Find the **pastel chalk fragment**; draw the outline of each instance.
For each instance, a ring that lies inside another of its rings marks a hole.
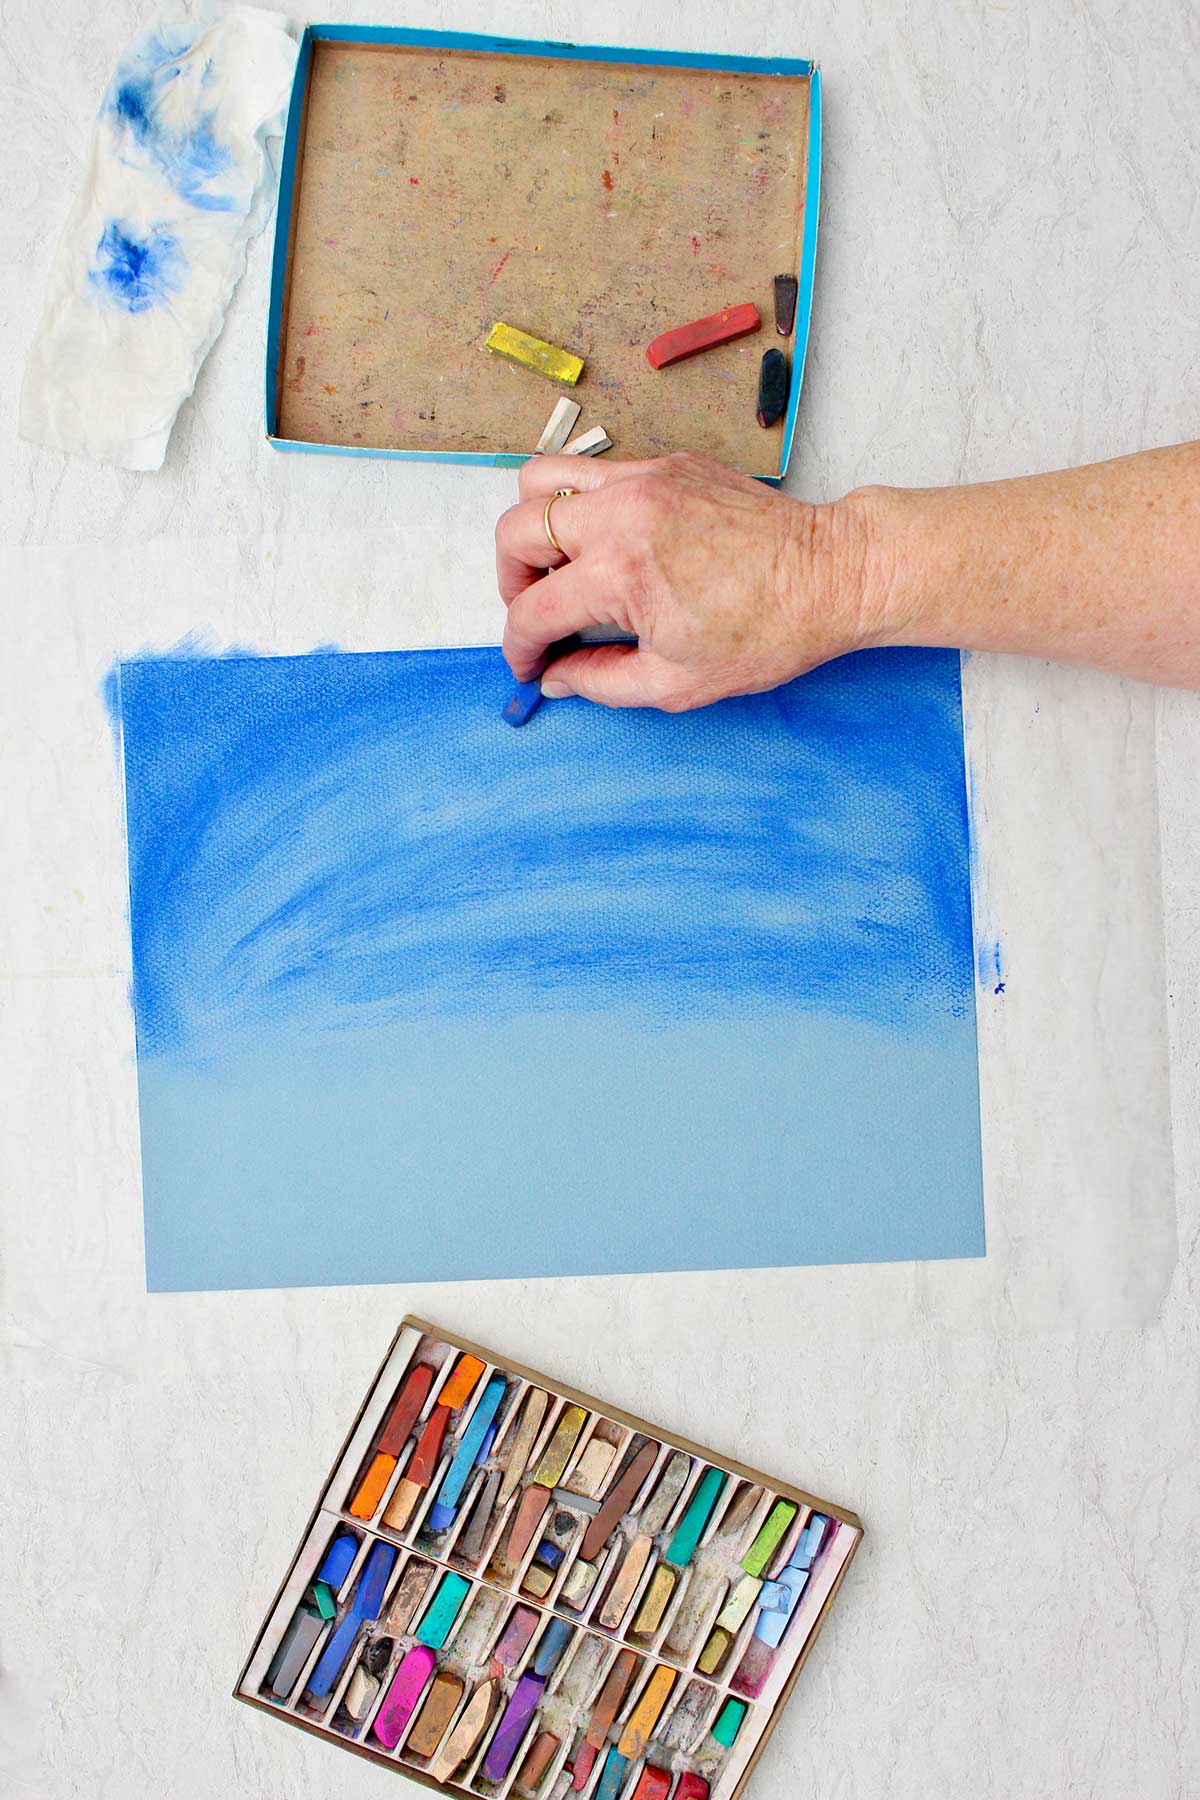
[[[466,1618],[457,1631],[454,1644],[455,1659],[459,1667],[468,1668],[479,1660],[501,1613],[508,1603],[507,1596],[493,1589],[480,1586],[476,1588]]]
[[[534,1673],[548,1681],[574,1635],[576,1628],[564,1619],[553,1617],[549,1622],[539,1642],[531,1665]]]
[[[424,1403],[431,1389],[435,1372],[432,1366],[426,1363],[419,1363],[410,1371],[397,1396],[377,1444],[377,1452],[398,1458],[415,1424]]]
[[[543,1600],[548,1596],[554,1584],[554,1573],[541,1564],[533,1561],[525,1572],[520,1585],[520,1591],[534,1599]]]
[[[595,1800],[615,1800],[620,1790],[626,1771],[629,1759],[616,1747],[609,1748],[595,1792]]]
[[[436,1403],[454,1412],[469,1398],[486,1366],[481,1359],[464,1353],[460,1357],[451,1374],[439,1392]]]
[[[534,454],[555,454],[559,452],[569,437],[582,410],[580,404],[563,395],[557,402],[535,447]]]
[[[482,1554],[484,1542],[493,1519],[502,1478],[500,1470],[491,1470],[480,1484],[467,1525],[454,1548],[454,1556],[472,1564],[478,1561]]]
[[[824,1546],[825,1537],[831,1523],[830,1519],[818,1513],[812,1513],[802,1530],[794,1552],[789,1561],[796,1567],[807,1570],[811,1568],[814,1561]]]
[[[755,1483],[742,1483],[720,1520],[716,1539],[723,1544],[735,1539],[747,1524],[762,1499],[763,1489]]]
[[[341,1587],[353,1564],[359,1547],[359,1540],[354,1534],[346,1532],[338,1535],[333,1539],[319,1568],[315,1580],[324,1583],[335,1592]]]
[[[726,1748],[730,1748],[736,1739],[748,1709],[744,1701],[729,1697],[721,1708],[712,1728],[712,1735],[718,1744]]]
[[[503,1375],[495,1374],[489,1381],[462,1433],[455,1453],[438,1488],[436,1499],[427,1518],[428,1527],[435,1532],[445,1530],[453,1523],[465,1484],[506,1392],[507,1382]]]
[[[548,1394],[537,1388],[530,1388],[522,1405],[519,1420],[504,1468],[504,1474],[497,1505],[503,1507],[517,1487],[525,1471],[548,1405]],[[540,702],[540,683],[519,684],[521,688],[536,688]]]
[[[758,331],[762,324],[756,305],[743,303],[675,328],[655,337],[646,348],[647,359],[656,370]]]
[[[592,1496],[577,1493],[567,1487],[557,1487],[552,1492],[552,1498],[558,1504],[570,1507],[589,1516],[593,1516],[600,1511],[601,1502]]]
[[[542,1539],[535,1553],[535,1558],[552,1571],[556,1571],[564,1559],[565,1551],[555,1544],[548,1537]]]
[[[575,1496],[587,1499],[597,1495],[611,1468],[616,1455],[617,1445],[607,1439],[594,1435],[585,1446],[565,1485],[566,1491]]]
[[[325,1628],[325,1622],[320,1613],[302,1606],[297,1609],[284,1632],[274,1656],[266,1672],[265,1683],[271,1693],[282,1700],[289,1696],[309,1656]]]
[[[754,1636],[765,1644],[775,1647],[781,1642],[788,1625],[790,1616],[810,1579],[810,1572],[790,1565],[780,1572],[776,1585],[790,1595],[787,1605],[760,1611],[754,1630]]]
[[[488,1746],[482,1765],[482,1775],[490,1782],[500,1782],[506,1777],[525,1733],[544,1693],[545,1683],[540,1676],[527,1672],[520,1677]]]
[[[334,1686],[359,1636],[363,1624],[377,1617],[396,1555],[392,1546],[376,1541],[369,1552],[339,1624],[332,1631],[308,1681],[307,1692],[315,1699],[323,1698]]]
[[[719,1574],[705,1575],[697,1572],[691,1576],[671,1625],[667,1640],[667,1647],[672,1653],[685,1659],[691,1655],[695,1642],[717,1599],[719,1590],[725,1585]]]
[[[441,1670],[435,1676],[422,1703],[406,1743],[406,1752],[419,1757],[430,1757],[437,1749],[457,1709],[464,1691],[464,1684],[461,1678],[449,1670]]]
[[[639,1659],[633,1651],[623,1648],[614,1659],[592,1712],[584,1741],[597,1750],[603,1745],[614,1722],[639,1664]]]
[[[649,1499],[641,1510],[638,1520],[639,1529],[653,1537],[663,1528],[686,1482],[692,1467],[691,1459],[685,1452],[675,1452],[670,1458]]]
[[[760,1579],[744,1574],[733,1586],[717,1618],[717,1625],[735,1635],[758,1600],[764,1586]]]
[[[653,1550],[653,1539],[640,1533],[632,1539],[598,1615],[598,1624],[607,1629],[614,1629],[619,1625],[631,1602]]]
[[[612,441],[602,427],[594,427],[573,439],[564,446],[562,454],[592,456],[598,455],[612,448]]]
[[[541,705],[543,697],[539,678],[532,681],[515,683],[511,696],[501,710],[501,718],[512,727],[519,727],[527,723]]]
[[[629,1800],[666,1800],[671,1787],[671,1776],[667,1771],[648,1763],[644,1766]]]
[[[782,1541],[796,1516],[798,1509],[796,1504],[787,1500],[777,1500],[742,1560],[742,1567],[747,1574],[754,1577],[761,1576],[778,1546]]]
[[[780,1581],[766,1581],[762,1585],[759,1595],[759,1605],[764,1612],[790,1612],[794,1596],[790,1586]]]
[[[381,1630],[392,1638],[403,1636],[407,1631],[418,1606],[431,1582],[434,1574],[434,1566],[427,1562],[412,1560],[406,1565],[381,1623]]]
[[[416,1632],[417,1640],[437,1650],[443,1647],[457,1618],[471,1584],[462,1576],[454,1572],[448,1572],[443,1575]]]
[[[542,1519],[550,1504],[550,1496],[545,1487],[535,1484],[526,1489],[517,1507],[506,1545],[505,1553],[508,1561],[515,1566],[523,1559],[541,1524]]]
[[[659,1564],[640,1603],[631,1628],[631,1635],[638,1638],[652,1637],[659,1628],[676,1586],[677,1576],[675,1570],[665,1562]]]
[[[726,1479],[722,1471],[711,1466],[705,1472],[693,1493],[665,1553],[668,1561],[680,1567],[688,1563],[695,1551],[722,1490]]]
[[[789,373],[787,360],[780,350],[772,347],[764,354],[760,366],[756,411],[757,423],[764,429],[772,426],[780,419],[786,407],[789,387]]]
[[[662,1734],[664,1745],[686,1752],[692,1748],[700,1731],[701,1723],[708,1716],[717,1697],[717,1690],[710,1683],[694,1680],[688,1684],[682,1697],[671,1713]]]
[[[760,1638],[755,1631],[730,1682],[740,1692],[755,1698],[760,1694],[771,1672],[777,1651]]]
[[[532,1608],[518,1605],[514,1609],[493,1653],[493,1659],[502,1669],[510,1669],[516,1666],[525,1652],[540,1622],[541,1615]]]
[[[395,1490],[382,1517],[382,1525],[397,1531],[403,1531],[422,1494],[436,1473],[450,1416],[450,1408],[435,1406],[425,1426],[402,1479]]]
[[[547,1488],[552,1488],[561,1481],[588,1416],[586,1409],[580,1406],[567,1406],[560,1415],[551,1438],[534,1471],[532,1479],[535,1484]]]
[[[727,1655],[733,1639],[730,1631],[718,1625],[713,1628],[701,1652],[697,1665],[701,1673],[708,1675],[714,1674],[719,1670]]]
[[[581,1560],[592,1561],[604,1547],[620,1519],[632,1503],[656,1462],[660,1446],[652,1441],[645,1441],[625,1462],[610,1490],[605,1496],[600,1511],[591,1521],[585,1533],[580,1550]]]
[[[538,1734],[522,1762],[515,1784],[516,1791],[529,1795],[535,1794],[561,1744],[560,1737],[545,1729]]]
[[[676,1672],[664,1664],[657,1664],[653,1670],[634,1706],[618,1740],[618,1749],[630,1761],[640,1757],[652,1735],[676,1681]]]
[[[388,1635],[371,1639],[366,1648],[363,1659],[369,1673],[377,1677],[382,1677],[386,1672],[390,1664],[394,1649],[394,1640]]]
[[[594,1588],[599,1572],[598,1565],[577,1560],[569,1568],[559,1592],[559,1601],[570,1610],[578,1612],[583,1610]]]
[[[359,1722],[366,1716],[379,1690],[379,1682],[361,1662],[354,1671],[345,1693],[343,1703],[352,1721]]]
[[[373,1517],[397,1463],[397,1457],[378,1451],[354,1495],[349,1509],[352,1516],[367,1521]]]
[[[451,1779],[476,1750],[489,1724],[498,1687],[494,1680],[487,1680],[476,1689],[445,1743],[437,1754],[430,1771],[435,1780],[445,1782]]]
[[[578,382],[584,366],[584,359],[503,322],[495,322],[488,334],[484,345],[492,354],[563,384],[573,386]]]
[[[708,1800],[709,1784],[703,1777],[693,1771],[684,1771],[675,1790],[674,1800]]]
[[[313,1589],[314,1600],[321,1618],[326,1621],[330,1620],[335,1616],[337,1609],[336,1600],[333,1593],[327,1584],[323,1582],[316,1582]]]
[[[391,1750],[395,1748],[404,1732],[436,1664],[435,1652],[428,1646],[417,1644],[413,1646],[401,1660],[372,1726],[372,1733],[385,1748]]]
[[[776,329],[779,334],[786,337],[791,334],[795,320],[798,295],[798,278],[792,274],[783,274],[774,276],[773,292]]]

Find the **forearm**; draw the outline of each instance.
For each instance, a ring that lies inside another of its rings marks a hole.
[[[853,517],[848,539],[862,547],[857,605],[866,642],[947,646],[1024,654],[1083,664],[1150,681],[1200,688],[1200,442],[1063,472],[959,488],[920,490],[865,488],[839,503]]]

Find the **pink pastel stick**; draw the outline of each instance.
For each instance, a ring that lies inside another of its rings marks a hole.
[[[414,1645],[399,1664],[384,1701],[374,1721],[373,1734],[385,1748],[390,1750],[396,1747],[436,1664],[436,1652],[424,1645]]]

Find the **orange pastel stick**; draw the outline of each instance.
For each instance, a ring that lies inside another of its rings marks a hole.
[[[350,1507],[351,1516],[364,1520],[370,1520],[373,1516],[397,1462],[397,1457],[377,1452],[355,1494]]]
[[[454,1411],[466,1401],[484,1371],[485,1364],[476,1357],[463,1354],[449,1378],[438,1394],[438,1404]]]

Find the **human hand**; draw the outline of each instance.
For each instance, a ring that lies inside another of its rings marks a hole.
[[[614,625],[637,635],[638,645],[583,648],[555,661],[541,683],[547,699],[576,694],[613,706],[656,706],[674,712],[702,706],[726,696],[769,689],[830,658],[880,639],[865,584],[865,517],[853,508],[802,503],[704,457],[684,453],[650,461],[624,463],[564,456],[532,458],[520,470],[520,501],[500,518],[496,532],[498,582],[508,613],[503,649],[517,680],[530,681],[540,673],[548,645],[587,626]],[[553,504],[551,523],[565,554],[556,553],[543,526],[546,500],[560,488],[580,489]]]

